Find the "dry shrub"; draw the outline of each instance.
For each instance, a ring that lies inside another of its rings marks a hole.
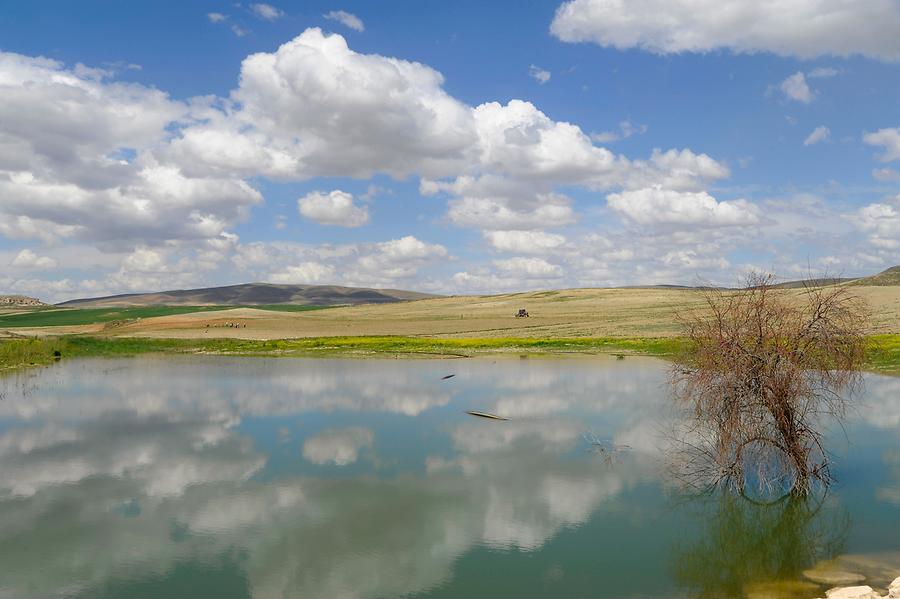
[[[707,289],[703,291],[706,309],[680,318],[690,349],[670,373],[674,394],[680,405],[688,407],[690,428],[681,435],[680,474],[690,486],[726,484],[743,491],[807,493],[814,482],[830,482],[829,460],[819,430],[825,416],[840,421],[847,410],[847,402],[862,381],[859,372],[864,356],[866,307],[844,287],[807,285],[802,291],[774,288],[772,276],[752,274],[742,290]]]

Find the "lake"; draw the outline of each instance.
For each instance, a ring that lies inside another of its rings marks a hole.
[[[352,360],[195,357],[72,360],[0,378],[0,597],[400,597],[817,597],[828,587],[805,581],[803,572],[828,559],[879,587],[900,573],[900,378],[866,376],[865,390],[843,428],[832,426],[828,438],[837,480],[825,497],[760,506],[725,495],[687,496],[667,477],[667,424],[671,417],[664,362],[647,358],[488,358],[449,360]],[[468,415],[470,409],[508,417],[506,421]]]

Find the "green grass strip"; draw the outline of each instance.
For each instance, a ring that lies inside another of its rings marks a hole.
[[[296,312],[323,309],[329,306],[289,305],[269,305],[242,306],[226,305],[200,306],[157,306],[101,308],[45,308],[24,313],[0,315],[0,328],[10,329],[15,328],[55,326],[71,326],[97,324],[119,321],[123,321],[201,312],[227,310],[245,307],[271,311]]]
[[[493,353],[554,354],[579,353],[586,354],[597,353],[652,356],[672,358],[684,350],[684,341],[679,338],[568,338],[552,339],[530,338],[443,338],[387,336],[325,337],[279,340],[201,339],[174,339],[78,336],[73,335],[47,339],[14,339],[0,340],[0,368],[6,369],[50,363],[59,358],[101,356],[114,357],[154,353],[161,354],[201,354],[247,356],[338,356],[417,355],[468,356]],[[870,336],[866,368],[874,372],[900,374],[900,335]]]

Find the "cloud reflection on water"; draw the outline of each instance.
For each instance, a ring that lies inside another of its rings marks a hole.
[[[72,361],[40,372],[24,397],[7,378],[7,399],[0,404],[0,554],[0,591],[31,590],[37,596],[61,593],[92,595],[106,583],[164,575],[180,563],[213,563],[235,549],[254,597],[377,597],[423,591],[449,581],[458,558],[480,545],[500,550],[536,551],[564,530],[585,524],[603,505],[615,505],[624,494],[658,475],[643,456],[655,452],[654,426],[665,400],[659,364],[636,359],[611,367],[574,362],[511,361],[454,363],[457,379],[441,381],[447,362],[152,359],[127,361]],[[277,469],[263,439],[241,425],[272,417],[279,422],[313,419],[320,427],[293,431],[288,446],[294,461],[311,461],[328,474],[320,478]],[[627,463],[613,469],[590,456],[580,435],[589,429],[637,448]],[[409,450],[422,467],[384,476],[367,469],[360,453],[390,458]],[[470,407],[503,407],[508,423],[473,419],[461,412]],[[879,403],[881,384],[870,386],[870,401]],[[342,474],[349,463],[365,471]]]

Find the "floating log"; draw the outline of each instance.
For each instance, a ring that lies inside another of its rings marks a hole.
[[[488,413],[477,411],[467,411],[466,413],[470,415],[489,419],[502,420],[508,420],[508,418]]]

